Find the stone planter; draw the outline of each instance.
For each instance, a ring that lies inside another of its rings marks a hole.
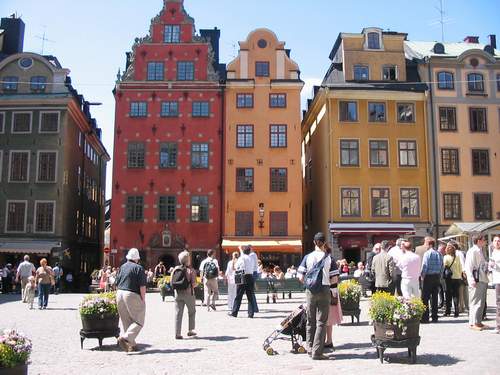
[[[379,340],[391,340],[398,341],[416,338],[419,336],[419,331],[420,321],[409,321],[405,326],[401,327],[397,326],[397,325],[374,322],[375,339]]]
[[[11,368],[0,368],[0,375],[27,375],[28,373],[28,365],[26,364],[21,364]]]
[[[110,331],[114,331],[118,329],[119,321],[119,316],[109,315],[102,315],[100,316],[92,316],[88,317],[84,316],[81,316],[83,331],[89,332]]]

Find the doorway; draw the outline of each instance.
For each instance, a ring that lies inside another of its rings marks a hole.
[[[361,261],[361,250],[358,246],[357,248],[353,248],[345,249],[343,252],[343,258],[346,259],[346,260],[349,265],[352,261],[356,266],[359,261]]]

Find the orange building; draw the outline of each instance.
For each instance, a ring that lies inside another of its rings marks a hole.
[[[246,41],[241,42],[238,56],[228,65],[225,97],[224,178],[223,250],[228,254],[237,249],[239,245],[251,244],[264,263],[279,265],[283,267],[298,263],[302,254],[302,218],[301,163],[300,93],[303,86],[298,65],[290,57],[284,42],[279,41],[272,31],[265,29],[257,29],[249,34]]]

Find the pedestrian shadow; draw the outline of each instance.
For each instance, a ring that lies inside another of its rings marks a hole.
[[[204,340],[221,342],[225,342],[239,340],[244,340],[248,339],[248,337],[244,337],[224,336],[217,336],[199,337],[199,336],[195,338],[198,340]]]
[[[375,350],[371,351],[366,351],[362,353],[338,353],[337,351],[338,347],[335,347],[335,352],[333,352],[333,358],[336,360],[347,360],[358,359],[373,360],[378,358]]]
[[[126,353],[116,344],[111,344],[105,345],[103,344],[101,348],[98,346],[89,349],[87,349],[91,351],[102,352],[122,352]],[[138,344],[137,347],[139,350],[143,350],[151,347],[151,345],[149,344]]]
[[[341,323],[341,326],[345,326],[348,327],[353,326],[351,327],[358,326],[368,326],[369,324],[369,322],[367,321],[362,321],[358,323],[357,323],[355,319],[354,323],[352,322]]]
[[[468,323],[468,319],[464,318],[465,319],[456,318],[452,318],[454,319],[444,320],[439,320],[437,324],[463,324]],[[436,324],[435,323],[431,323],[431,325],[432,327],[432,324]]]
[[[135,356],[143,355],[158,354],[175,354],[190,353],[199,352],[206,349],[202,348],[193,348],[187,349],[189,348],[177,349],[157,349],[145,350],[141,350],[141,346],[139,344],[138,349],[140,349],[136,352],[132,352],[128,355]]]
[[[340,345],[335,345],[335,351],[340,350],[356,349],[369,348],[373,347],[372,343],[364,342],[362,343],[348,343]]]
[[[46,310],[61,311],[75,311],[79,309],[75,308],[57,308],[47,307]]]
[[[433,367],[442,367],[451,366],[464,361],[454,356],[444,354],[428,354],[418,355],[417,351],[416,364],[425,365],[429,365]],[[384,361],[391,363],[397,363],[404,364],[409,363],[409,358],[407,352],[396,353],[386,357],[384,354]]]
[[[267,315],[263,316],[254,316],[254,319],[275,319],[279,318],[283,319],[287,317],[287,315]]]
[[[13,294],[0,294],[0,304],[15,302],[20,302],[21,300],[21,295]]]

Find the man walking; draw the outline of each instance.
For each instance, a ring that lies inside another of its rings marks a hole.
[[[56,263],[54,269],[53,267],[54,277],[54,282],[55,280],[54,289],[54,293],[57,294],[60,292],[61,279],[63,275],[63,270],[59,263]]]
[[[440,284],[440,280],[443,269],[443,259],[440,253],[434,249],[435,245],[435,240],[432,238],[428,240],[428,249],[424,255],[421,272],[422,282],[422,300],[426,308],[422,318],[422,323],[429,323],[429,298],[431,301],[431,312],[432,322],[438,322],[438,297]]]
[[[315,250],[307,255],[302,261],[298,270],[299,278],[302,282],[315,271],[319,271],[318,277],[320,277],[321,283],[316,291],[308,289],[306,283],[307,319],[306,340],[313,360],[324,360],[329,358],[323,354],[324,348],[330,301],[330,278],[331,258],[326,252],[326,239],[324,234],[320,232],[314,236]],[[320,262],[324,263],[320,270],[316,269],[320,266]]]
[[[401,269],[402,274],[401,287],[402,295],[406,300],[415,297],[420,298],[420,289],[419,282],[421,266],[420,257],[411,251],[411,243],[407,240],[403,240],[401,248],[403,252],[399,258],[397,264],[398,268]]]
[[[22,296],[21,300],[24,301],[24,296],[25,288],[29,281],[28,280],[29,277],[34,275],[36,271],[34,265],[30,262],[30,258],[28,254],[24,256],[24,261],[20,263],[17,269],[16,278],[16,282],[20,281],[21,285],[21,292]]]
[[[243,283],[238,285],[237,286],[237,291],[232,310],[232,311],[227,314],[234,317],[237,317],[242,301],[243,295],[246,294],[248,302],[248,317],[253,318],[255,313],[252,301],[255,297],[254,290],[254,278],[253,273],[254,269],[253,262],[249,255],[250,255],[251,250],[250,246],[244,246],[236,264],[236,272],[243,271]]]
[[[126,256],[127,262],[120,267],[116,280],[117,290],[117,303],[118,311],[123,327],[124,332],[118,339],[118,343],[121,348],[128,352],[136,350],[136,338],[144,326],[146,305],[145,305],[146,283],[147,285],[146,274],[144,268],[138,264],[140,257],[138,249],[132,247]]]
[[[250,248],[250,252],[249,256],[252,262],[254,285],[254,291],[255,289],[255,281],[257,280],[258,276],[258,259],[257,255],[253,250],[253,249],[250,244],[248,247]],[[254,313],[258,313],[259,311],[256,298],[255,293],[252,294],[253,297],[251,302],[253,306],[253,309]]]
[[[469,324],[471,329],[481,331],[485,326],[482,322],[485,299],[488,282],[487,272],[488,266],[483,253],[482,248],[487,243],[483,235],[477,234],[472,237],[473,246],[467,251],[465,263],[465,270],[469,287]]]
[[[394,263],[392,258],[387,252],[389,245],[389,241],[382,241],[381,245],[381,249],[380,253],[374,256],[373,259],[371,268],[373,273],[375,276],[375,287],[376,291],[382,291],[387,292],[391,294],[394,293],[393,279],[394,269]]]
[[[207,258],[201,262],[199,270],[201,275],[203,279],[204,291],[204,305],[205,303],[209,312],[211,309],[216,310],[215,302],[218,298],[218,287],[217,278],[219,274],[219,267],[217,259],[215,259],[215,251],[211,248],[207,253]]]

